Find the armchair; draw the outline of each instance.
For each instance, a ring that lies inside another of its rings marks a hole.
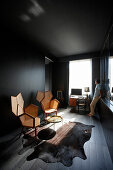
[[[41,94],[44,93],[39,91],[38,91],[37,95],[37,99],[41,99],[43,100],[40,100],[42,107],[42,108],[44,112],[44,115],[45,113],[47,118],[47,115],[52,113],[56,113],[57,116],[57,111],[59,103],[60,102],[56,99],[54,99],[52,100],[53,95],[52,94],[50,91],[46,91],[44,94],[44,97],[42,99],[40,93]]]
[[[23,133],[23,129],[24,127],[31,128],[35,128],[35,138],[36,136],[36,129],[40,124],[40,118],[36,116],[38,116],[38,106],[36,106],[32,104],[31,104],[25,108],[24,107],[24,101],[20,92],[16,97],[12,96],[11,95],[11,100],[12,112],[17,116],[18,116],[21,122],[22,127],[22,131]]]

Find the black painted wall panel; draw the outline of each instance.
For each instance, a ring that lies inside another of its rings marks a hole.
[[[49,91],[48,90],[52,91],[52,63],[48,63],[50,64],[46,64],[45,67],[45,91]]]
[[[69,62],[57,62],[53,64],[53,73],[52,77],[53,83],[52,81],[52,86],[54,97],[58,96],[57,95],[57,90],[62,90],[63,92],[64,102],[64,106],[65,108],[68,104],[68,96],[69,80]]]
[[[12,34],[12,32],[7,32],[9,33],[4,34],[4,42],[1,47],[0,54],[1,58],[0,59],[0,128],[1,130],[0,135],[3,135],[14,129],[20,125],[20,123],[16,117],[12,114],[11,109],[11,95],[15,96],[16,95],[20,92],[21,92],[24,99],[25,105],[26,106],[31,103],[33,103],[39,106],[39,115],[41,111],[40,105],[36,100],[36,96],[37,90],[41,90],[44,91],[45,89],[45,57],[40,54],[33,46],[33,45],[28,43],[22,39],[17,36]]]
[[[111,157],[111,158],[113,162],[113,113],[103,101],[104,100],[100,100],[100,110],[99,114],[100,112],[101,121],[103,129],[103,130],[105,137],[108,147]]]
[[[106,35],[105,41],[104,41],[102,50],[101,50],[100,67],[100,78],[101,82],[103,85],[103,99],[100,100],[100,116],[103,129],[105,137],[108,147],[111,156],[112,162],[113,160],[113,112],[109,99],[110,97],[108,91],[109,87],[108,72],[109,67],[108,62],[109,56],[112,56],[113,48],[113,18],[112,18],[110,26]]]

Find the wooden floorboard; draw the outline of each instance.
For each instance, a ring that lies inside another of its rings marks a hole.
[[[2,163],[0,166],[0,170],[48,170],[95,170],[93,169],[100,170],[113,170],[113,165],[106,142],[101,124],[99,120],[95,118],[87,116],[88,115],[81,115],[78,113],[72,113],[70,112],[70,108],[66,109],[59,109],[59,110],[58,114],[62,116],[64,118],[64,122],[69,121],[74,121],[83,123],[89,125],[93,125],[96,127],[92,128],[92,135],[89,141],[87,141],[84,145],[85,155],[86,153],[87,158],[86,160],[82,160],[82,159],[78,157],[74,157],[72,166],[68,167],[65,166],[61,163],[46,163],[41,160],[37,158],[31,161],[27,161],[26,158],[33,152],[33,148],[30,148],[23,153],[24,154],[19,155],[19,151],[21,151],[22,147],[22,140],[21,138],[18,140],[12,143],[2,154]],[[8,158],[8,154],[10,154],[9,156]]]

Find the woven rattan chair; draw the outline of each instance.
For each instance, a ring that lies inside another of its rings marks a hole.
[[[36,129],[40,124],[40,118],[36,116],[38,116],[38,106],[36,106],[32,104],[31,104],[25,108],[24,107],[24,101],[22,96],[20,92],[16,97],[12,96],[11,97],[12,112],[17,116],[18,116],[21,122],[22,127],[22,131],[21,133],[23,132],[23,128],[25,127],[30,128],[34,128],[35,130],[35,138],[36,136]]]
[[[52,100],[53,95],[51,95],[53,94],[49,91],[44,92],[46,93],[38,91],[37,96],[37,100],[41,103],[43,111],[44,111],[44,114],[46,114],[46,118],[48,114],[55,113],[57,116],[57,111],[59,103],[60,102],[56,99],[54,99]]]

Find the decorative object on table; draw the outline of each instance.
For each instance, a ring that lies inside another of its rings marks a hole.
[[[84,90],[84,92],[86,92],[87,99],[89,97],[88,92],[90,92],[89,87],[85,87]]]
[[[64,165],[68,167],[72,165],[73,161],[73,158],[78,157],[85,160],[87,158],[85,154],[84,149],[83,147],[85,142],[86,142],[90,139],[93,126],[94,125],[87,125],[77,122],[69,122],[60,127],[56,132],[56,134],[53,138],[42,143],[37,146],[35,146],[34,152],[30,154],[27,158],[28,161],[38,158],[42,160],[47,163],[51,163],[60,162]]]
[[[56,125],[55,127],[56,124],[61,122],[63,126],[63,117],[55,115],[52,116],[48,116],[46,119],[47,122],[49,123],[53,123],[54,125],[54,131],[56,128],[55,129]],[[57,128],[58,128],[58,127],[57,126]]]
[[[54,116],[49,116],[47,119],[48,122],[51,123],[58,123],[62,121],[64,119],[60,116],[52,115]]]
[[[57,116],[57,111],[59,103],[60,102],[56,99],[54,99],[52,100],[53,95],[52,95],[51,91],[48,91],[44,92],[44,97],[41,101],[40,103],[41,103],[43,111],[44,111],[44,114],[46,114],[46,118],[48,114],[55,113]],[[37,98],[36,99],[40,98],[39,97],[38,95],[41,93],[37,93]]]
[[[23,133],[23,128],[25,127],[30,128],[34,128],[35,130],[35,138],[36,136],[36,129],[40,124],[40,118],[36,116],[38,116],[38,106],[36,106],[32,104],[31,104],[25,108],[24,107],[24,101],[21,93],[19,93],[16,97],[12,96],[11,97],[12,112],[17,116],[18,116],[21,122],[22,127],[22,131]]]

